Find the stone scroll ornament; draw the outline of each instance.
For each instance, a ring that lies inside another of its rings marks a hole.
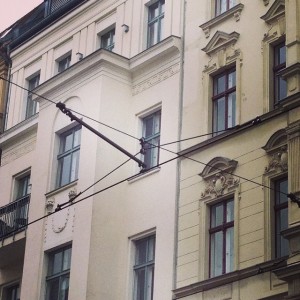
[[[201,199],[209,196],[216,197],[221,196],[227,191],[235,187],[239,183],[239,179],[236,179],[232,173],[236,168],[237,164],[237,161],[231,160],[227,158],[223,157],[216,157],[209,162],[200,175],[203,179],[205,183],[205,187],[204,192],[201,193]]]

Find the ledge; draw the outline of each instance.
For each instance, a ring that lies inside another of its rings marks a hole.
[[[33,116],[19,123],[5,131],[0,135],[0,146],[2,147],[6,144],[10,142],[14,139],[24,135],[25,134],[33,129],[38,127],[38,113]]]
[[[161,168],[159,167],[155,167],[150,170],[132,177],[128,180],[128,183],[133,183],[139,180],[141,180],[141,179],[149,176],[160,171]]]
[[[205,23],[199,26],[204,32],[207,39],[210,35],[210,31],[213,27],[227,19],[228,19],[233,16],[236,22],[240,20],[240,16],[242,9],[243,11],[244,5],[240,3],[223,13],[217,16]]]
[[[282,258],[280,259],[272,260],[250,267],[240,270],[232,272],[219,276],[212,278],[199,282],[177,289],[173,291],[174,297],[173,299],[178,299],[215,288],[254,276],[257,276],[266,272],[269,272],[278,267],[279,264],[283,264],[286,265],[286,258]]]

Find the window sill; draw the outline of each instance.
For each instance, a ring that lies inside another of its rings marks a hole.
[[[128,183],[132,183],[142,179],[143,178],[147,177],[155,173],[159,172],[161,168],[160,167],[156,167],[152,169],[148,171],[147,171],[144,173],[140,173],[137,175],[128,180]]]
[[[72,182],[60,187],[53,190],[45,194],[46,198],[52,197],[53,196],[61,192],[71,188],[72,187],[77,185],[77,183],[78,179],[74,181],[72,181]]]
[[[244,6],[244,5],[240,3],[223,13],[217,16],[205,23],[199,26],[204,32],[207,39],[210,35],[210,32],[213,27],[227,19],[228,19],[233,16],[236,22],[238,22],[240,19],[241,11],[243,10]]]

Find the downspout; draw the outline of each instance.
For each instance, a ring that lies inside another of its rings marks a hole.
[[[178,139],[180,142],[182,135],[183,109],[184,84],[184,66],[185,44],[186,17],[186,7],[187,3],[186,0],[182,0],[182,8],[183,12],[182,17],[182,31],[181,44],[180,63],[180,67],[179,90],[179,98],[178,121]],[[177,274],[177,268],[178,246],[178,226],[179,210],[180,188],[181,166],[181,159],[177,159],[176,184],[175,214],[174,229],[174,237],[173,272],[173,283],[172,290],[176,290]],[[177,153],[181,152],[181,143],[179,142],[177,145]]]
[[[2,122],[1,126],[2,130],[3,133],[5,131],[7,123],[7,119],[9,107],[9,102],[10,98],[9,96],[10,88],[10,84],[8,81],[6,85],[5,84],[4,101],[5,101],[4,108],[4,113]],[[3,58],[6,62],[8,67],[7,78],[10,81],[11,73],[12,62],[9,55],[10,51],[10,47],[9,44],[6,48],[7,50],[6,55],[2,55]]]

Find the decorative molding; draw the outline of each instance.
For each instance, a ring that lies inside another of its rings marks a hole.
[[[236,187],[239,182],[239,179],[235,179],[232,173],[236,168],[238,163],[237,161],[233,160],[223,157],[216,157],[210,161],[199,175],[202,177],[206,184],[205,190],[201,193],[201,198],[214,197],[222,196],[226,191],[230,191],[231,189]]]
[[[233,32],[229,34],[221,31],[217,31],[206,46],[207,47],[202,48],[202,49],[205,53],[209,55],[227,47],[235,44],[238,39],[240,34],[236,32]]]
[[[52,229],[54,233],[59,233],[63,231],[66,227],[69,219],[70,213],[70,205],[67,209],[67,212],[64,219],[64,223],[61,225],[54,224],[58,222],[56,221],[55,220],[56,213],[55,215],[52,215]],[[61,212],[60,213],[61,215]]]
[[[35,139],[31,139],[26,141],[25,142],[15,146],[16,147],[13,147],[8,150],[3,151],[1,165],[3,166],[11,162],[28,153],[34,150],[35,149],[36,141]]]
[[[180,68],[180,66],[178,62],[177,64],[173,65],[170,67],[164,70],[159,73],[154,75],[146,80],[142,81],[142,82],[137,84],[133,86],[133,95],[139,94],[140,93],[147,89],[152,87],[161,82],[169,78],[179,72]]]
[[[233,16],[233,17],[237,23],[240,19],[240,15],[244,7],[244,5],[240,3],[223,13],[219,15],[205,23],[199,26],[203,31],[205,34],[206,38],[209,38],[211,29],[218,24]]]
[[[52,213],[53,212],[53,208],[55,203],[55,199],[53,196],[52,198],[48,198],[46,201],[46,211],[48,215]]]
[[[273,171],[280,172],[284,172],[288,170],[288,157],[287,148],[288,147],[284,146],[278,152],[274,154],[269,157],[269,162],[267,167],[265,167],[265,172],[263,173],[267,174]]]
[[[264,174],[268,174],[272,172],[277,172],[279,173],[284,172],[288,170],[288,162],[287,141],[287,137],[286,130],[284,129],[280,129],[271,136],[265,146],[261,147],[267,152],[269,159],[268,165],[265,167],[265,171]]]
[[[264,15],[260,18],[263,19],[266,23],[271,24],[276,23],[278,19],[284,16],[285,14],[285,0],[276,0],[271,6],[265,15]]]

